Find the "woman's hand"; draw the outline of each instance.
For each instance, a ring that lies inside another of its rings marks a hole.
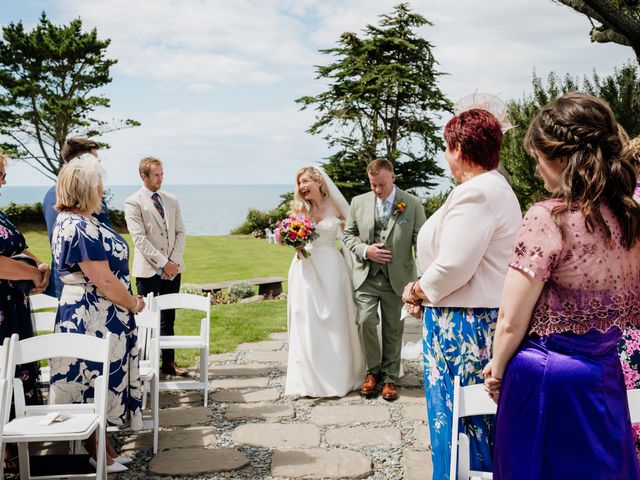
[[[418,305],[422,302],[418,303],[413,300],[412,292],[415,282],[409,282],[405,287],[402,296],[402,300],[405,304],[410,305]]]
[[[407,312],[413,317],[417,319],[421,319],[422,317],[423,309],[422,305],[406,303],[404,307]]]
[[[502,378],[493,377],[492,366],[493,359],[485,366],[482,373],[485,379],[484,386],[485,390],[493,401],[497,404],[498,402],[502,379]]]
[[[49,265],[45,263],[38,263],[37,269],[40,273],[40,277],[38,281],[34,281],[34,293],[40,293],[44,291],[47,287],[49,283],[51,271]]]
[[[133,305],[129,310],[135,315],[141,312],[145,307],[145,303],[144,299],[145,298],[140,295],[133,296],[132,294],[133,301]]]

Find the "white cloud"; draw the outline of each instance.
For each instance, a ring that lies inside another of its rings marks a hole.
[[[319,161],[328,154],[323,140],[305,133],[313,118],[313,112],[299,112],[292,100],[300,96],[321,92],[323,83],[314,79],[316,65],[330,61],[316,50],[333,46],[343,31],[361,32],[367,23],[377,23],[380,14],[390,12],[398,0],[39,0],[54,21],[62,23],[79,16],[87,27],[96,27],[100,37],[113,40],[108,55],[119,60],[112,73],[114,80],[108,91],[114,108],[102,113],[105,117],[136,118],[143,127],[111,133],[104,138],[114,146],[103,154],[111,184],[137,183],[137,161],[150,153],[166,161],[168,183],[287,183],[299,167]],[[553,70],[560,74],[589,75],[593,68],[606,75],[633,55],[628,47],[591,44],[588,37],[590,25],[584,17],[549,0],[424,0],[411,3],[415,10],[435,23],[421,32],[431,41],[442,72],[440,87],[453,100],[476,90],[501,94],[503,99],[517,98],[530,91],[533,68],[543,77]],[[14,166],[11,172],[12,184],[34,184],[33,171],[24,166]],[[33,24],[33,18],[24,18],[26,25]]]

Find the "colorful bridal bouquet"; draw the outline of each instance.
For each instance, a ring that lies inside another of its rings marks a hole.
[[[318,237],[316,230],[316,223],[301,215],[291,215],[288,217],[279,221],[274,232],[276,241],[282,245],[289,245],[294,247],[298,250],[298,254],[305,258],[309,257],[310,253],[304,249],[304,246]]]

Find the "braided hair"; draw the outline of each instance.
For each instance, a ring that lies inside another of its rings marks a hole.
[[[551,195],[563,201],[552,210],[552,215],[564,238],[565,232],[562,220],[563,214],[579,208],[584,216],[586,229],[591,233],[598,227],[602,228],[607,238],[611,240],[611,232],[600,211],[601,203],[609,206],[620,223],[623,231],[622,245],[629,250],[640,236],[640,207],[633,198],[636,181],[636,173],[625,152],[625,133],[618,125],[614,115],[607,103],[601,99],[585,94],[574,92],[559,97],[541,110],[533,120],[526,134],[524,142],[525,149],[532,155],[542,154],[551,161],[566,160],[560,187]]]

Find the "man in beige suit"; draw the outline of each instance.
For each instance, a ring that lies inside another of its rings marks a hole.
[[[185,244],[185,230],[178,201],[174,195],[160,190],[163,180],[163,169],[161,160],[148,156],[140,162],[139,173],[144,186],[125,201],[125,216],[128,229],[134,244],[134,258],[132,272],[135,277],[138,294],[145,295],[152,293],[159,295],[180,292],[181,273],[184,269],[183,255]],[[174,359],[174,351],[170,349],[162,349],[162,372],[171,375],[186,375],[187,371],[177,366]],[[164,310],[161,314],[161,335],[174,335],[175,310]]]

